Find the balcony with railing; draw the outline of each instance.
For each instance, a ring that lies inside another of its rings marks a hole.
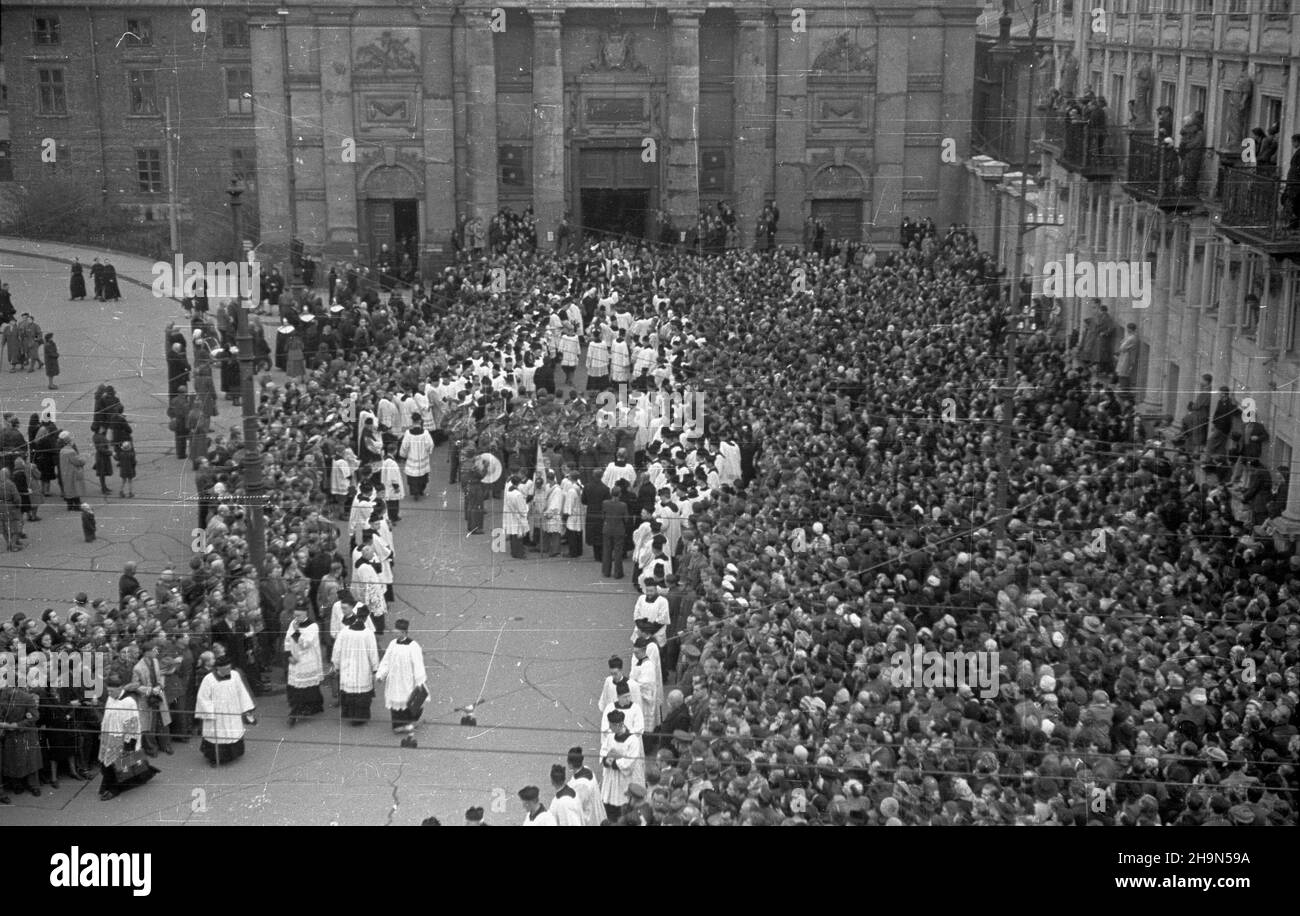
[[[1080,174],[1086,179],[1109,179],[1120,175],[1123,171],[1125,138],[1122,130],[1116,127],[1095,127],[1091,124],[1074,121],[1066,121],[1063,126],[1063,142],[1059,159],[1060,164],[1068,170]]]
[[[1278,177],[1259,174],[1254,169],[1240,166],[1223,166],[1220,192],[1221,208],[1217,228],[1231,239],[1259,248],[1271,254],[1300,254],[1300,224],[1297,220],[1292,195],[1300,194],[1300,187],[1288,187],[1288,182]]]
[[[1213,178],[1205,178],[1204,161],[1214,152],[1205,148],[1179,150],[1173,145],[1149,136],[1131,135],[1129,139],[1126,176],[1123,188],[1134,198],[1171,211],[1193,210],[1204,206],[1205,202],[1213,198],[1215,182]]]

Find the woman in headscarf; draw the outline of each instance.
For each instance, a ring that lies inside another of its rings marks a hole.
[[[126,693],[124,687],[127,680],[119,671],[108,674],[105,682],[108,692],[100,733],[99,759],[102,775],[99,798],[104,801],[111,800],[124,791],[147,782],[160,771],[145,761],[144,770],[126,778],[120,777],[116,767],[124,757],[139,748],[142,733],[139,707],[135,697]]]

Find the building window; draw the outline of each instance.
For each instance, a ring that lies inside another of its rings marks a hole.
[[[248,115],[253,113],[252,82],[251,68],[225,68],[227,114]]]
[[[1290,16],[1292,5],[1292,0],[1267,0],[1266,10],[1268,19],[1285,19]]]
[[[1127,99],[1125,95],[1125,78],[1123,74],[1117,73],[1112,75],[1111,91],[1108,108],[1114,112],[1127,114]]]
[[[1198,18],[1209,18],[1213,12],[1213,4],[1214,0],[1192,0],[1192,9]]]
[[[1300,272],[1293,275],[1291,280],[1290,311],[1290,319],[1287,330],[1286,347],[1287,352],[1295,352],[1300,345],[1300,299]]]
[[[1207,89],[1205,86],[1189,85],[1190,97],[1190,107],[1184,114],[1190,114],[1199,113],[1204,117],[1206,113],[1207,99]]]
[[[523,187],[527,185],[527,174],[525,166],[525,148],[514,146],[502,146],[499,150],[499,181],[502,186],[511,187]]]
[[[155,75],[154,70],[128,70],[128,79],[130,99],[130,114],[135,115],[158,115],[158,110]]]
[[[230,153],[230,161],[232,176],[244,182],[246,190],[251,191],[255,190],[256,178],[256,148],[231,148]]]
[[[225,18],[222,21],[222,47],[227,48],[246,48],[250,47],[249,28],[246,20]]]
[[[0,140],[0,182],[8,182],[13,181],[13,174],[11,148],[10,140]]]
[[[153,45],[151,18],[127,18],[126,23],[126,37],[129,43],[136,46],[149,46]]]
[[[1261,103],[1262,125],[1266,132],[1276,126],[1280,127],[1282,119],[1282,99],[1266,96],[1261,96]]]
[[[1175,108],[1177,84],[1173,81],[1161,81],[1160,88],[1160,105],[1168,107],[1171,111]]]
[[[60,21],[58,16],[41,16],[33,19],[33,40],[36,45],[50,46],[60,44]]]
[[[49,115],[62,115],[67,114],[67,107],[66,90],[64,80],[64,71],[60,68],[39,68],[38,72],[38,110],[40,114]]]
[[[158,149],[136,149],[137,174],[140,193],[161,193],[163,189],[163,175],[161,153]]]

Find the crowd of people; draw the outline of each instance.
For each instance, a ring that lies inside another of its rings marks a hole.
[[[187,734],[186,710],[217,708],[224,730],[203,740],[235,746],[276,665],[286,666],[294,720],[323,711],[322,683],[332,686],[343,717],[365,724],[380,671],[404,633],[381,650],[403,501],[421,499],[443,447],[462,490],[467,535],[488,533],[488,502],[497,498],[511,556],[590,553],[612,579],[630,559],[631,658],[615,658],[601,693],[602,730],[594,757],[575,747],[550,771],[551,797],[530,785],[519,793],[531,824],[1294,824],[1300,690],[1300,555],[1241,508],[1268,440],[1225,406],[1206,421],[1146,429],[1113,369],[1033,325],[1012,335],[994,267],[969,230],[911,223],[903,250],[851,260],[789,250],[728,249],[704,261],[680,250],[612,244],[554,255],[517,247],[449,268],[432,284],[386,297],[365,289],[281,305],[287,379],[260,385],[266,560],[253,570],[239,436],[176,439],[192,451],[201,537],[187,572],[79,618],[86,635],[133,665],[148,651],[192,668],[172,708],[172,735]],[[963,683],[916,684],[898,678],[898,652],[987,653],[998,681],[989,694]],[[197,374],[234,343],[199,315],[190,333],[168,332],[169,366]],[[394,726],[409,741],[425,681],[408,648],[403,672],[385,693]],[[223,661],[239,672],[218,707],[198,701],[200,672]],[[1006,347],[1015,349],[1015,382],[1002,381]],[[703,415],[691,416],[688,387],[704,393]],[[1002,420],[1011,420],[1006,465],[1000,453]]]

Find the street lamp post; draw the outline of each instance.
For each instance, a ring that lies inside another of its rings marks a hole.
[[[240,375],[240,391],[243,425],[243,456],[241,464],[245,496],[248,510],[247,525],[249,550],[255,584],[260,580],[265,554],[265,533],[263,509],[263,488],[258,407],[255,398],[256,355],[252,327],[252,312],[258,304],[245,294],[258,295],[254,290],[240,290],[241,296],[238,312],[237,345],[239,351]],[[241,198],[244,183],[235,177],[227,191],[230,198],[235,237],[235,262],[241,262]]]
[[[296,288],[297,284],[294,268],[294,248],[298,231],[296,197],[295,128],[292,110],[292,99],[290,79],[290,63],[288,33],[289,20],[291,13],[287,6],[281,6],[275,11],[281,22],[281,35],[284,89],[283,107],[286,125],[289,241],[287,272],[286,276],[291,288]]]

